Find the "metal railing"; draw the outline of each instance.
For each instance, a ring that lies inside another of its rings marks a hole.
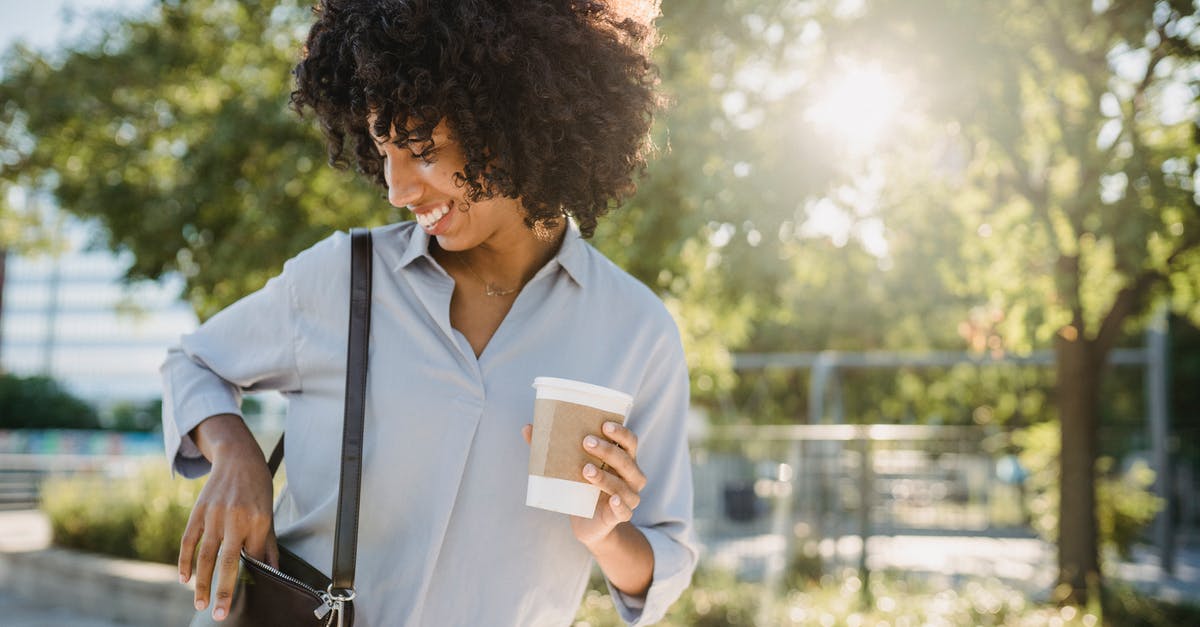
[[[38,506],[42,482],[49,477],[80,474],[101,475],[107,477],[130,477],[147,460],[144,456],[72,454],[0,453],[0,510],[32,509]]]
[[[872,570],[898,568],[941,572],[961,568],[966,574],[994,576],[1006,569],[1020,577],[1032,567],[1026,558],[1043,559],[1041,547],[1028,523],[1020,466],[1012,456],[1008,432],[978,427],[906,425],[786,425],[778,426],[732,426],[711,429],[702,442],[692,443],[697,529],[712,564],[735,571],[741,578],[764,582],[764,612],[797,577],[814,579],[843,568],[855,568],[866,589]],[[993,538],[1021,544],[1019,561],[991,568],[986,559],[952,554],[956,542],[989,543]],[[914,545],[946,547],[925,555],[914,553]]]

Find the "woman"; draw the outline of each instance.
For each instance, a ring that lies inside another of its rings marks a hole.
[[[586,243],[601,215],[634,190],[633,179],[643,169],[648,129],[657,100],[647,51],[654,35],[647,20],[629,19],[628,9],[588,0],[326,1],[317,8],[291,100],[298,111],[314,110],[326,137],[331,164],[356,168],[386,189],[390,204],[412,210],[416,220],[374,229],[372,319],[355,606],[357,626],[568,625],[576,613],[593,561],[600,566],[623,620],[637,626],[657,622],[689,582],[698,556],[692,534],[691,479],[685,431],[689,383],[677,329],[659,299]],[[239,550],[275,564],[279,542],[313,565],[331,564],[340,449],[349,281],[349,236],[340,232],[296,256],[266,286],[214,316],[170,351],[162,368],[166,393],[163,419],[168,458],[175,470],[191,478],[212,471],[181,540],[180,580],[196,579],[195,603],[219,620],[228,612]],[[524,505],[535,375],[583,380],[629,393],[636,399],[624,426],[612,424],[579,444],[605,464],[580,468],[580,477],[604,491],[593,518],[569,517]],[[238,413],[241,391],[275,389],[287,396],[287,484],[272,512],[272,486],[262,454]]]

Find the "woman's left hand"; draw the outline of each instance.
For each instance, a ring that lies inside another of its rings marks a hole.
[[[577,539],[586,546],[591,547],[606,539],[616,527],[631,520],[634,511],[640,502],[640,493],[648,481],[635,460],[639,440],[632,431],[615,422],[605,422],[604,427],[604,437],[589,435],[580,444],[588,454],[602,461],[604,467],[598,468],[589,463],[579,470],[583,480],[600,488],[602,492],[593,517],[589,519],[571,515],[572,530]],[[524,425],[523,435],[527,443],[531,442],[533,425]]]

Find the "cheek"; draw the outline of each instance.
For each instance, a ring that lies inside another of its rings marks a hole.
[[[463,169],[440,161],[433,164],[423,164],[421,167],[421,176],[430,181],[436,181],[437,186],[443,190],[450,191],[459,189],[462,186],[456,183],[456,175]]]

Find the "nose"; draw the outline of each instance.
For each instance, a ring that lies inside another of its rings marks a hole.
[[[388,186],[388,202],[399,209],[411,204],[415,204],[422,196],[423,180],[414,160],[405,156],[393,156],[385,160],[385,180]]]

